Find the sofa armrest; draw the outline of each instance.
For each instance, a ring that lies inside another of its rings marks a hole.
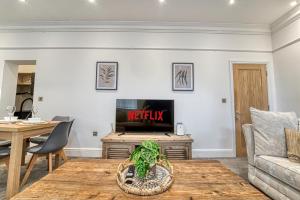
[[[249,124],[244,124],[242,127],[245,139],[246,145],[247,150],[248,162],[250,165],[254,166],[255,147],[254,137],[253,130],[253,125]]]

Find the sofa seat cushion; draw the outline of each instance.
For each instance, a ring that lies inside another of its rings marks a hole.
[[[250,165],[247,166],[249,166],[248,173],[248,178],[250,182],[261,190],[274,200],[276,199],[281,200],[299,200],[300,198],[300,191],[295,189],[287,184],[284,183],[278,179],[272,176],[257,168]]]
[[[255,166],[266,173],[278,179],[292,187],[296,189],[296,190],[300,190],[300,163],[291,162],[289,159],[280,157],[264,156],[256,156],[255,159]]]

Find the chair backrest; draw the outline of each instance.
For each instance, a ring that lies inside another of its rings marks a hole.
[[[71,130],[72,127],[75,120],[76,119],[72,119],[71,121],[70,119],[71,124],[69,128],[68,134],[68,138],[69,137]]]
[[[53,117],[52,121],[59,121],[66,122],[70,121],[70,117],[68,116],[57,116]]]
[[[60,150],[67,145],[68,140],[68,136],[72,125],[73,121],[70,121],[66,122],[60,122],[54,129],[46,141],[42,146],[40,150],[36,153],[44,154],[51,153],[53,153]]]
[[[66,122],[70,121],[70,117],[68,116],[54,116],[52,119],[52,121],[55,121]],[[49,136],[51,133],[47,134],[42,135],[44,136]]]

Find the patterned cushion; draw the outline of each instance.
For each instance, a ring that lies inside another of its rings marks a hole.
[[[285,129],[286,138],[287,146],[287,154],[289,159],[294,162],[300,162],[300,132],[298,132],[295,130],[289,129]]]
[[[299,190],[300,186],[300,164],[298,163],[292,162],[288,160],[290,159],[277,157],[267,156],[256,156],[255,159],[255,166],[261,170],[280,180],[285,183],[298,190]]]
[[[276,112],[261,111],[250,107],[251,116],[254,127],[255,152],[256,155],[265,155],[283,157],[287,157],[285,134],[284,129],[286,128],[297,129],[298,120],[296,114],[292,112],[288,113]]]

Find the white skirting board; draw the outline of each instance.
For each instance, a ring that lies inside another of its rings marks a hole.
[[[236,157],[235,152],[233,149],[193,149],[192,152],[192,157],[195,158],[227,158]]]
[[[231,157],[235,157],[235,153],[233,149],[193,149],[192,151],[193,158],[212,158]],[[68,156],[77,157],[95,157],[100,158],[100,157],[102,154],[102,149],[100,148],[65,148],[65,150]]]

